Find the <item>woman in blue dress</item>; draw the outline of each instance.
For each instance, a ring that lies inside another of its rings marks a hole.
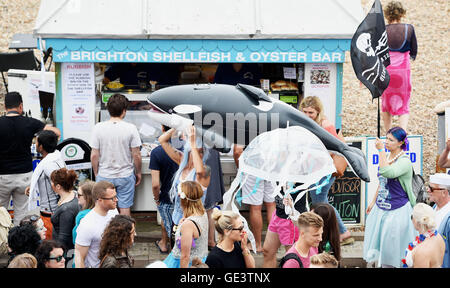
[[[373,200],[366,210],[367,215],[364,240],[364,251],[363,258],[368,263],[378,261],[378,267],[384,267],[388,268],[397,267],[402,267],[401,259],[404,257],[404,252],[411,240],[417,234],[410,217],[416,202],[415,197],[412,191],[412,177],[413,169],[412,164],[409,158],[405,153],[407,145],[407,134],[401,127],[394,127],[387,132],[385,148],[391,152],[386,153],[381,140],[377,138],[375,145],[379,152],[379,185],[377,191]]]

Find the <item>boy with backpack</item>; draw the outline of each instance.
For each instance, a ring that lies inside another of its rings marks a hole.
[[[324,225],[323,220],[319,215],[312,212],[304,212],[298,217],[299,237],[295,244],[290,248],[280,262],[280,268],[309,268],[311,256],[318,254],[318,247],[322,239],[323,225]]]

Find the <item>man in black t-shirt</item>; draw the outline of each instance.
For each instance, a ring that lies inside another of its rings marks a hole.
[[[27,212],[27,207],[28,197],[25,193],[26,187],[30,185],[33,167],[32,166],[31,145],[34,134],[44,129],[53,131],[60,137],[61,134],[58,128],[46,125],[37,119],[22,116],[23,112],[23,103],[21,95],[17,92],[10,92],[5,95],[5,102],[6,116],[0,117],[0,206],[7,208],[12,195],[14,211],[14,224],[18,225]]]
[[[160,145],[151,151],[149,168],[151,169],[152,183],[152,188],[154,199],[161,217],[161,223],[162,237],[160,241],[156,241],[155,244],[161,253],[168,253],[168,246],[173,224],[172,221],[172,214],[174,206],[170,198],[170,191],[172,184],[173,177],[179,167],[178,164],[171,159],[164,150],[161,145]],[[170,127],[164,126],[162,128],[163,133],[171,129]]]

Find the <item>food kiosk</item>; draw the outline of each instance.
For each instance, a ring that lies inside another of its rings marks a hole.
[[[34,32],[41,49],[52,47],[56,73],[55,112],[56,125],[62,132],[62,139],[74,137],[89,142],[91,129],[95,124],[108,118],[105,104],[109,96],[116,92],[126,95],[132,104],[125,119],[138,127],[143,143],[142,183],[136,190],[134,211],[156,211],[153,200],[149,167],[149,154],[161,132],[159,125],[145,116],[148,108],[145,98],[150,93],[165,86],[147,81],[149,85],[130,87],[113,84],[107,86],[102,84],[104,70],[116,63],[155,63],[166,65],[177,63],[181,65],[177,84],[190,83],[213,83],[217,65],[224,63],[255,63],[264,71],[259,85],[271,96],[297,107],[304,95],[317,95],[324,101],[325,113],[338,130],[341,126],[343,64],[345,60],[345,52],[350,49],[351,37],[364,16],[359,0],[332,0],[312,1],[302,0],[256,1],[250,0],[216,1],[198,0],[194,2],[178,0],[165,1],[149,0],[137,0],[125,3],[119,0],[74,1],[42,0]],[[236,169],[232,155],[221,155],[225,185],[230,184],[236,173]]]

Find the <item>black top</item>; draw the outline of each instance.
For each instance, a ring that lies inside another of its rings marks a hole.
[[[211,250],[205,262],[210,268],[246,268],[244,257],[239,242],[234,242],[234,249],[230,252],[226,252],[216,246]]]
[[[173,161],[167,154],[162,147],[163,146],[159,146],[151,151],[149,169],[160,171],[160,195],[159,199],[161,203],[165,203],[167,204],[171,203],[170,196],[169,192],[172,186],[173,177],[179,167],[178,164]]]
[[[179,71],[178,70],[180,64],[176,63],[128,63],[114,63],[106,70],[104,76],[113,81],[119,78],[121,83],[125,85],[138,85],[138,80],[141,79],[147,81],[147,85],[150,80],[157,81],[159,85],[174,85],[178,84]]]
[[[4,116],[0,118],[0,174],[16,174],[27,173],[33,170],[32,164],[31,147],[33,136],[45,127],[45,124],[36,119],[22,116]]]
[[[388,34],[388,42],[389,50],[392,51],[403,52],[410,51],[410,57],[415,60],[417,53],[417,42],[414,27],[410,24],[405,24],[397,23],[395,24],[390,24],[386,26],[387,36]]]
[[[56,209],[54,214],[51,217],[51,221],[53,228],[52,239],[59,242],[65,246],[66,251],[70,249],[74,248],[72,236],[72,231],[75,225],[75,219],[79,211],[78,199],[76,197],[68,202],[63,204]]]
[[[288,219],[288,216],[285,212],[285,206],[283,203],[283,198],[282,198],[277,195],[275,198],[276,208],[276,215],[281,218],[286,219]],[[307,212],[306,203],[306,199],[307,195],[305,195],[294,205],[294,209],[300,213]],[[300,190],[296,192],[291,194],[291,196],[294,202],[299,194],[303,192]],[[284,190],[283,188],[280,193],[285,196]],[[301,184],[297,183],[293,185],[296,187]]]
[[[222,63],[224,64],[219,64],[215,74],[214,83],[223,84],[235,85],[239,83],[251,85],[260,85],[261,72],[257,64],[249,63],[243,63],[242,67],[239,71],[235,71],[231,63]]]
[[[211,168],[211,172],[210,183],[206,191],[206,195],[205,199],[204,206],[207,209],[213,208],[216,204],[223,201],[223,195],[226,191],[225,189],[222,175],[223,175],[222,167],[220,161],[220,155],[218,151],[214,149],[209,149],[209,154],[206,160],[206,164]]]

